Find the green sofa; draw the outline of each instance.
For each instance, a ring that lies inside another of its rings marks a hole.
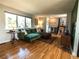
[[[41,37],[40,33],[37,32],[36,29],[26,29],[24,30],[28,33],[26,34],[22,33],[24,32],[19,32],[18,35],[19,39],[21,39],[29,41],[33,41],[40,38]]]

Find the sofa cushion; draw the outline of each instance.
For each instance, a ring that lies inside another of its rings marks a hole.
[[[31,32],[31,30],[30,29],[26,29],[27,34],[30,34]]]
[[[36,33],[38,31],[35,29],[31,29],[31,33]]]
[[[41,35],[37,33],[32,33],[24,36],[26,37],[24,38],[30,39],[30,40],[35,38]]]

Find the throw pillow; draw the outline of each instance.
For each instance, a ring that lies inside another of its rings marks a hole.
[[[27,31],[23,30],[21,31],[25,33],[25,35],[27,35]]]

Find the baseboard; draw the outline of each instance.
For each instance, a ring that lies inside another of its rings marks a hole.
[[[10,42],[10,40],[5,40],[7,41],[0,42],[0,44],[4,44],[5,43]]]
[[[77,56],[77,54],[73,52],[72,53],[73,56]]]

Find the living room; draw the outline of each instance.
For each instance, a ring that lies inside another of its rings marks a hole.
[[[78,55],[78,51],[77,49],[79,48],[78,45],[78,39],[75,37],[78,37],[78,30],[77,28],[75,32],[73,27],[78,28],[78,23],[77,26],[74,26],[75,22],[76,24],[75,18],[78,19],[77,10],[78,3],[79,1],[73,0],[74,1],[70,0],[64,1],[63,0],[59,1],[54,1],[54,2],[50,0],[51,1],[46,0],[45,4],[44,5],[43,1],[29,1],[25,0],[21,1],[9,0],[7,1],[4,0],[0,1],[0,50],[1,48],[0,53],[1,53],[0,56],[1,59],[10,59],[8,58],[17,59],[49,59],[71,59],[71,58],[75,59],[79,57],[73,57]],[[41,5],[38,4],[42,3],[41,4]],[[67,7],[68,6],[70,7]]]

